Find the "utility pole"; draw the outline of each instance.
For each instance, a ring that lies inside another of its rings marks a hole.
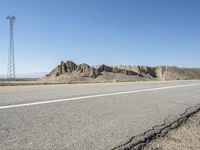
[[[8,60],[7,74],[7,78],[10,79],[15,79],[15,60],[14,45],[14,35],[13,31],[14,23],[16,19],[15,16],[8,16],[7,19],[9,20],[10,28],[10,41],[9,45]]]

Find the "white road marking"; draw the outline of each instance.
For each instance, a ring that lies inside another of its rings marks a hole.
[[[196,86],[196,85],[200,85],[200,83],[195,83],[197,84],[192,84],[180,85],[174,86],[162,87],[147,89],[136,90],[130,91],[118,92],[112,93],[102,94],[86,96],[76,97],[72,98],[60,99],[45,101],[36,102],[30,103],[18,104],[14,105],[0,106],[0,110],[5,109],[21,107],[23,107],[37,105],[46,104],[62,102],[77,100],[86,99],[96,98],[100,97],[113,96],[127,94],[137,93],[144,92],[153,91],[169,89],[185,87]]]

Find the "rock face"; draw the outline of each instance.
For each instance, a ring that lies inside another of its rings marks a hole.
[[[60,65],[61,70],[61,74],[68,73],[70,73],[76,70],[77,69],[77,65],[73,62],[71,61],[67,61],[66,63],[62,61]]]
[[[119,73],[127,75],[137,75],[139,74],[135,72],[130,70],[122,69],[117,68],[113,68],[113,73]]]
[[[138,70],[142,73],[149,75],[154,78],[157,77],[156,71],[156,67],[140,66],[138,66]]]
[[[104,72],[102,71],[109,72],[113,72],[113,68],[105,65],[104,64],[102,65],[98,68],[99,73],[100,72]]]
[[[71,61],[67,61],[65,64],[65,72],[71,73],[72,72],[76,70],[78,66],[77,67],[77,63],[76,65],[75,63]]]
[[[100,75],[100,72],[96,69],[92,67],[88,66],[90,65],[85,64],[81,64],[77,67],[76,72],[80,72],[81,76],[84,77],[88,77],[95,78]]]
[[[196,79],[200,79],[200,68],[181,68],[169,66],[160,66],[156,67],[142,66],[119,66],[111,67],[104,65],[104,64],[97,67],[96,68],[88,65],[89,64],[82,64],[78,65],[71,61],[63,62],[63,60],[60,64],[47,75],[41,80],[54,80],[67,81],[71,80],[76,81],[100,82],[103,81],[105,82],[109,80],[110,81],[128,81],[149,80],[181,80]]]
[[[182,68],[174,67],[164,66],[166,67],[162,67],[162,69],[157,71],[159,73],[157,73],[160,80],[185,80],[196,79],[200,79],[200,68]]]
[[[77,69],[77,65],[75,63],[71,61],[67,61],[66,63],[62,61],[60,64],[61,65],[59,65],[54,69],[53,69],[51,73],[46,76],[50,76],[57,77],[59,76],[66,73],[70,73],[76,70]]]
[[[59,64],[55,69],[53,69],[50,73],[45,76],[47,77],[57,77],[62,74],[61,72],[61,68]]]

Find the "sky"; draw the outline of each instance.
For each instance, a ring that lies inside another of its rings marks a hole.
[[[17,19],[14,25],[15,55],[16,69],[17,74],[36,72],[49,72],[62,61],[71,60],[79,64],[84,63],[91,65],[104,64],[111,65],[146,65],[150,66],[167,65],[183,67],[200,67],[200,0],[0,0],[0,74],[6,74],[7,70],[7,65],[9,42],[9,25],[6,19],[7,15],[14,15]]]

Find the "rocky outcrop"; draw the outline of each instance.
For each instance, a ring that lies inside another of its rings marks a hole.
[[[119,68],[117,67],[110,67],[105,65],[101,65],[98,69],[99,72],[104,72],[102,71],[107,72],[109,72],[122,74],[129,75],[138,75],[138,73],[131,70]]]
[[[144,74],[148,75],[148,76],[153,78],[157,77],[156,68],[157,67],[140,66],[138,66],[138,69],[140,74]]]
[[[156,67],[142,66],[119,66],[111,67],[104,65],[104,64],[97,67],[96,68],[88,65],[89,64],[82,64],[78,65],[71,61],[67,61],[67,62],[62,61],[60,64],[47,75],[42,79],[50,80],[48,79],[56,80],[58,79],[62,81],[63,80],[72,81],[86,81],[84,80],[90,81],[90,80],[99,82],[100,81],[123,81],[144,80],[181,80],[196,79],[200,79],[200,69],[198,68],[181,68],[170,66],[160,66]]]
[[[70,73],[76,70],[77,69],[77,65],[73,62],[71,61],[67,61],[66,63],[62,61],[60,65],[61,73],[62,74],[66,73]]]
[[[45,76],[50,76],[57,77],[61,75],[66,73],[70,73],[76,70],[77,69],[77,65],[73,62],[71,61],[67,61],[66,63],[62,61],[61,61],[60,65],[58,65],[54,70],[53,68],[52,72]]]
[[[79,72],[80,73],[82,77],[88,77],[95,78],[100,75],[100,72],[96,69],[95,68],[90,66],[86,64],[81,64],[77,67],[76,72]]]
[[[47,77],[57,77],[62,74],[61,72],[61,68],[59,64],[55,69],[53,69],[50,73],[45,76]]]
[[[175,67],[169,66],[165,66],[160,70],[158,70],[158,75],[160,76],[158,76],[160,80],[183,80],[196,79],[200,79],[200,69],[194,68],[180,68],[173,66]],[[159,73],[160,72],[162,73]]]
[[[100,66],[99,65],[98,70],[100,72],[104,72],[102,71],[109,72],[113,72],[113,68],[105,65],[104,64]]]
[[[117,68],[113,68],[113,73],[119,73],[127,75],[137,75],[139,74],[135,72],[130,70],[122,69]]]
[[[71,73],[72,72],[76,70],[78,66],[77,67],[77,63],[76,65],[75,63],[71,61],[67,61],[65,64],[65,72]]]

